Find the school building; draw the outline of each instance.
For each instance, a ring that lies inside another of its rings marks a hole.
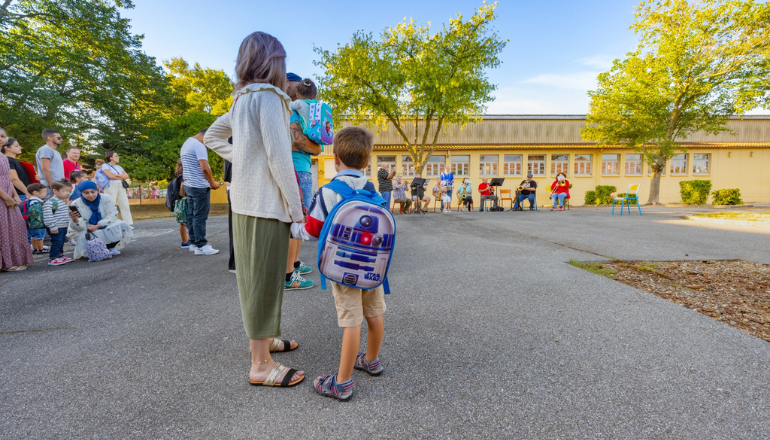
[[[469,177],[473,183],[475,207],[479,207],[478,185],[482,178],[506,178],[502,189],[511,189],[513,194],[528,172],[532,173],[540,188],[549,187],[559,172],[565,173],[572,186],[570,203],[575,206],[583,205],[585,193],[599,185],[614,185],[622,194],[630,184],[642,183],[639,196],[642,203],[647,203],[651,178],[650,167],[642,162],[642,157],[631,149],[618,146],[601,148],[581,138],[580,131],[586,124],[585,115],[485,115],[476,124],[468,124],[465,129],[450,125],[439,136],[436,147],[421,177],[430,179],[429,188],[433,186],[445,165],[450,166],[456,178],[455,189],[463,177]],[[740,188],[744,203],[770,203],[770,115],[731,117],[727,125],[735,134],[725,133],[715,136],[698,133],[681,142],[686,151],[669,160],[661,180],[660,203],[681,203],[679,181],[700,179],[712,181],[712,189]],[[383,162],[409,181],[415,174],[414,164],[398,132],[391,126],[384,130],[375,131],[375,144],[371,162],[365,172],[376,185],[376,168]],[[336,174],[330,146],[322,154],[313,160],[314,181],[323,186]],[[537,191],[538,206],[550,204],[549,190]],[[411,140],[414,136],[414,126],[405,131]],[[453,206],[458,203],[455,194]]]

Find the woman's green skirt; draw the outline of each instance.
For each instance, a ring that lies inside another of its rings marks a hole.
[[[233,213],[232,222],[234,251],[236,266],[236,275],[245,332],[250,340],[271,338],[280,336],[280,320],[290,233],[290,225],[274,219],[259,218]]]

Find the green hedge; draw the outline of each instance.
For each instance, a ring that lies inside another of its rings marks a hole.
[[[612,204],[613,197],[612,194],[618,190],[615,186],[605,185],[600,185],[595,187],[595,191],[587,191],[585,195],[585,205],[607,205]]]
[[[702,205],[707,203],[709,196],[711,192],[712,184],[710,180],[694,180],[690,181],[679,181],[680,189],[680,195],[684,204],[698,205]]]
[[[715,205],[743,205],[739,189],[735,188],[736,189],[729,189],[715,190],[712,194],[714,198],[712,204]]]

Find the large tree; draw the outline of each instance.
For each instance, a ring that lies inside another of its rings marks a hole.
[[[378,40],[370,33],[356,32],[351,41],[333,51],[316,48],[316,52],[321,58],[315,63],[326,70],[319,80],[321,98],[331,103],[337,118],[348,117],[355,123],[385,129],[390,122],[402,137],[418,172],[422,171],[434,149],[439,135],[447,124],[458,124],[463,127],[485,112],[487,103],[495,99],[490,95],[496,88],[487,78],[485,70],[499,66],[498,55],[507,44],[492,30],[496,4],[484,4],[467,21],[459,14],[438,32],[430,33],[430,25],[417,25],[413,20],[405,21],[394,27],[386,29]]]
[[[115,149],[129,152],[142,132],[160,118],[169,117],[182,109],[185,101],[172,93],[162,68],[141,50],[141,36],[131,34],[129,20],[120,16],[120,7],[133,7],[131,1],[83,0],[0,0],[0,95],[0,123],[27,148],[27,155],[43,142],[40,134],[43,128],[58,128],[69,141],[87,147],[101,145],[103,149]]]
[[[202,68],[197,62],[191,66],[187,61],[180,57],[175,57],[163,62],[165,67],[169,70],[169,79],[174,93],[185,98],[189,111],[212,113],[216,115],[226,113],[230,108],[233,101],[233,82],[222,69]]]
[[[715,134],[731,131],[725,126],[728,118],[767,103],[768,79],[770,75],[770,5],[750,0],[649,0],[636,6],[635,22],[632,28],[639,36],[638,48],[624,59],[614,61],[611,71],[598,75],[598,89],[589,92],[591,103],[583,139],[597,141],[600,146],[625,145],[643,154],[652,171],[652,179],[648,203],[659,204],[660,178],[668,160],[683,150],[680,141],[697,132]]]

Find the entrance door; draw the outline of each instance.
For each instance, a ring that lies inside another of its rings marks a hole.
[[[311,171],[313,182],[313,194],[315,194],[318,190],[318,162],[317,160],[313,160],[311,166]]]

